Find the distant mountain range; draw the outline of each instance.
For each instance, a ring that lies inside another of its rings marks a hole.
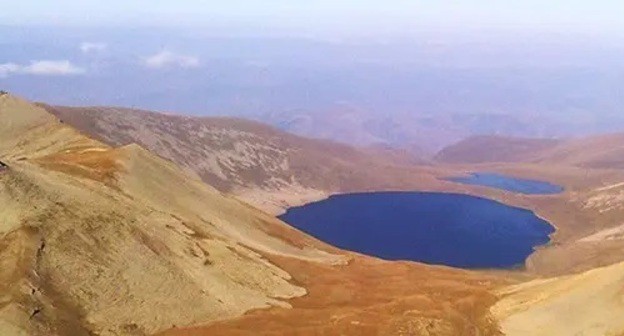
[[[476,136],[489,136],[556,139],[591,134],[603,127],[590,122],[585,129],[573,118],[567,121],[550,119],[545,116],[533,115],[515,115],[500,113],[437,113],[428,115],[415,112],[411,113],[398,113],[390,110],[387,114],[372,112],[349,106],[340,106],[331,109],[311,112],[294,110],[286,112],[266,114],[257,119],[271,124],[283,130],[308,137],[329,139],[357,146],[384,146],[402,150],[416,158],[430,157],[443,148],[464,139]],[[615,120],[614,125],[619,123]]]

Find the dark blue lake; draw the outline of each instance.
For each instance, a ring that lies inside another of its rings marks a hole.
[[[490,187],[518,193],[536,195],[540,195],[557,194],[563,192],[564,189],[560,186],[542,181],[516,178],[504,175],[493,173],[474,173],[464,177],[455,177],[447,178],[446,180],[464,184],[476,185]]]
[[[534,247],[549,242],[548,235],[554,231],[553,227],[529,210],[508,206],[492,200],[461,194],[410,192],[380,192],[370,193],[337,195],[322,201],[290,209],[280,218],[295,227],[323,241],[340,248],[391,260],[408,260],[466,268],[508,268],[521,265],[532,252]]]

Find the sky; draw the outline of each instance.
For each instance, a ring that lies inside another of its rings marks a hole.
[[[201,115],[230,115],[250,117],[283,125],[295,110],[320,114],[343,109],[381,118],[367,125],[389,125],[385,115],[406,116],[423,119],[423,125],[442,125],[460,115],[473,132],[508,132],[523,136],[559,136],[624,129],[624,94],[624,0],[217,0],[0,0],[0,88],[33,100],[62,105],[114,105]],[[387,132],[392,139],[406,138],[401,133]]]
[[[0,0],[0,22],[11,25],[28,25],[111,26],[186,26],[239,25],[258,28],[265,27],[288,30],[304,34],[326,33],[393,34],[409,33],[413,29],[498,29],[564,31],[584,32],[603,34],[618,34],[624,31],[624,1],[618,0],[385,0],[230,0],[105,0]]]

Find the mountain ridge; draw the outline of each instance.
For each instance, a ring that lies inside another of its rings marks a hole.
[[[328,140],[310,139],[287,133],[268,125],[236,118],[218,117],[191,117],[120,108],[98,107],[77,108],[41,105],[54,115],[80,130],[110,145],[122,145],[128,143],[138,143],[157,154],[180,165],[222,191],[232,193],[253,204],[273,213],[280,213],[285,207],[327,197],[330,193],[369,189],[392,189],[407,184],[417,185],[415,175],[425,179],[433,179],[433,171],[425,165],[415,165],[413,161],[403,160],[399,151],[355,148]]]

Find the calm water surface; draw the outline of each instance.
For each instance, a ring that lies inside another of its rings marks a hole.
[[[548,182],[517,178],[500,174],[492,173],[474,173],[464,177],[455,177],[447,178],[446,180],[464,184],[477,185],[495,188],[518,193],[534,195],[542,195],[557,194],[565,191],[562,187]]]
[[[336,195],[322,201],[290,209],[281,219],[323,241],[341,248],[390,260],[409,260],[467,268],[508,268],[521,265],[532,252],[534,247],[549,242],[548,235],[554,231],[553,227],[530,211],[505,205],[492,200],[461,194],[410,192],[379,192],[371,193]]]

